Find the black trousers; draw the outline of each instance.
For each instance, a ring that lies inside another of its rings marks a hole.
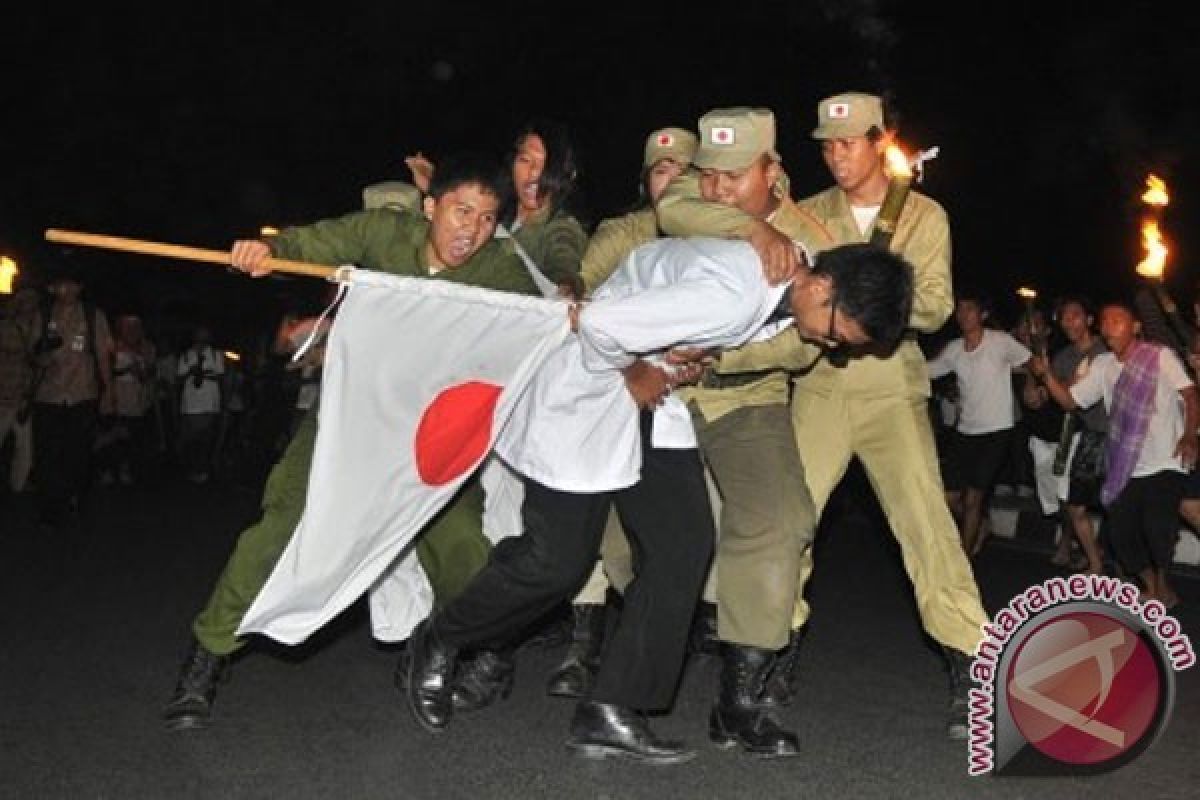
[[[1149,567],[1168,568],[1172,565],[1175,545],[1182,524],[1178,516],[1178,508],[1183,495],[1186,475],[1169,469],[1146,476],[1132,478],[1109,507],[1105,528],[1115,556],[1128,574],[1135,574]]]
[[[91,454],[97,418],[97,406],[95,401],[86,401],[74,405],[35,403],[33,421],[34,445],[34,462],[33,471],[39,516],[47,522],[59,522],[73,497],[80,498],[87,489],[90,476]]]
[[[502,646],[579,589],[594,566],[610,505],[614,503],[630,541],[635,577],[625,591],[622,614],[607,645],[590,699],[641,710],[660,710],[670,706],[681,671],[689,626],[712,555],[714,526],[698,450],[662,450],[649,447],[649,414],[644,415],[642,480],[634,486],[617,492],[588,494],[562,492],[527,479],[523,510],[524,534],[500,542],[492,551],[489,561],[460,594],[433,616],[433,627],[442,642],[461,649]]]

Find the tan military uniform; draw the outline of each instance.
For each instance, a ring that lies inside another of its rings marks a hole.
[[[985,617],[973,575],[946,505],[927,410],[929,386],[924,357],[911,336],[888,358],[865,356],[837,369],[824,360],[795,382],[792,415],[809,491],[819,514],[856,454],[860,459],[901,548],[925,628],[939,643],[973,654]],[[915,192],[908,194],[891,247],[915,267],[915,291],[911,328],[929,334],[942,326],[953,307],[950,267],[951,247],[946,214],[936,202]],[[816,351],[793,332],[722,357],[721,371],[755,370],[779,363],[795,368],[811,363]],[[836,186],[799,202],[800,207],[815,216],[838,244],[867,241],[870,232],[860,234],[844,191]],[[805,624],[810,611],[802,593],[812,569],[812,553],[806,553],[794,621],[795,628]]]
[[[658,238],[658,230],[655,212],[651,207],[602,221],[597,227],[590,239],[582,260],[581,275],[586,292],[590,294],[614,272],[622,259],[633,250]]]
[[[805,487],[804,470],[797,453],[788,406],[790,376],[782,369],[770,369],[737,385],[700,387],[681,390],[679,395],[689,402],[701,447],[716,480],[722,498],[720,536],[715,563],[717,575],[718,635],[721,640],[775,651],[787,643],[804,554],[811,544],[817,516]],[[671,235],[743,235],[750,218],[738,209],[702,200],[696,173],[673,180],[657,207],[660,227]],[[775,187],[781,203],[767,222],[813,252],[833,245],[832,236],[810,212],[791,202],[782,186]]]

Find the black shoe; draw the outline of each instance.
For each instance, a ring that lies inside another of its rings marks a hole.
[[[763,697],[764,704],[780,708],[789,706],[794,700],[798,691],[800,650],[807,627],[791,630],[787,644],[776,656],[775,663],[768,678]]]
[[[227,677],[229,657],[213,654],[198,642],[193,641],[183,662],[173,696],[163,710],[162,715],[168,729],[173,730],[196,729],[205,727],[210,715],[218,683]]]
[[[950,678],[950,711],[946,729],[948,738],[952,740],[964,740],[968,739],[969,721],[969,702],[971,657],[960,651],[946,647],[944,653],[947,660]]]
[[[581,604],[573,606],[573,626],[571,642],[563,661],[550,677],[547,686],[549,696],[580,699],[588,692],[598,669],[604,637],[606,620],[606,607],[601,604]]]
[[[461,664],[453,683],[452,701],[455,712],[470,712],[480,710],[499,700],[508,699],[514,685],[515,665],[511,651],[480,650],[469,660]]]
[[[692,622],[688,639],[688,654],[695,655],[714,656],[720,654],[720,641],[718,636],[717,613],[717,608],[715,604],[701,601],[697,606]]]
[[[624,758],[652,765],[667,765],[683,763],[694,758],[697,753],[678,742],[659,739],[650,729],[643,715],[621,706],[584,701],[578,704],[570,728],[571,735],[566,744],[580,756],[591,759]]]
[[[409,659],[407,695],[408,703],[418,723],[430,733],[440,733],[449,723],[453,710],[453,691],[452,680],[456,662],[456,651],[439,641],[430,617],[419,625],[410,638],[407,650]]]
[[[783,728],[774,716],[774,709],[763,702],[766,682],[775,660],[775,654],[769,650],[727,643],[724,647],[723,662],[718,700],[711,712],[709,722],[709,735],[712,742],[722,748],[731,748],[740,745],[747,753],[764,758],[792,757],[800,754],[798,740],[795,734]]]

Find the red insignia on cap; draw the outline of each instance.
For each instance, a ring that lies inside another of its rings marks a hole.
[[[828,114],[831,119],[847,119],[850,115],[850,105],[847,103],[834,103],[829,106]]]
[[[711,130],[710,139],[713,144],[732,144],[734,140],[734,129],[731,127],[715,127]]]
[[[670,147],[673,143],[673,137],[669,134],[664,134],[659,135],[657,143],[660,147]]]

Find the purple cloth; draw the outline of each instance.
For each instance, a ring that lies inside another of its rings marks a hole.
[[[1101,493],[1102,504],[1109,507],[1130,480],[1142,448],[1154,408],[1154,400],[1159,370],[1161,346],[1136,340],[1129,347],[1129,352],[1123,362],[1123,367],[1114,389],[1109,418],[1109,428],[1106,444],[1106,474]]]

